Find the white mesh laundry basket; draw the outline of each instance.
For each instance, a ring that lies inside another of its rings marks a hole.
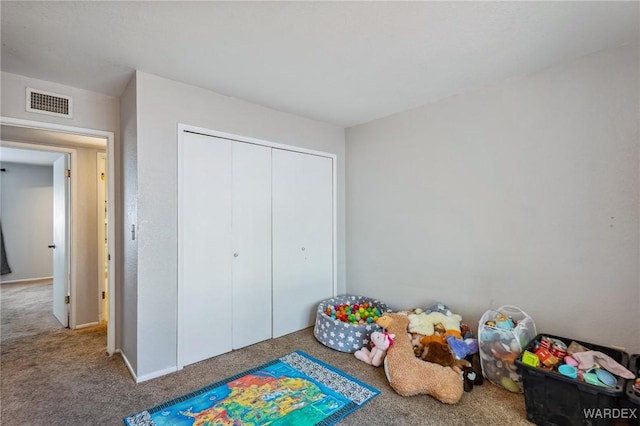
[[[483,375],[491,382],[513,392],[523,393],[522,377],[517,371],[515,361],[527,344],[537,336],[536,327],[532,318],[518,307],[505,305],[493,310],[486,311],[478,323],[478,339],[480,356]],[[510,329],[498,320],[502,316],[510,318],[516,327]],[[486,324],[492,321],[495,325]]]

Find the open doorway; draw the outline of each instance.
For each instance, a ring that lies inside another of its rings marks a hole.
[[[46,285],[52,302],[46,309],[64,327],[69,327],[69,306],[70,226],[70,203],[69,180],[67,173],[71,166],[71,155],[76,156],[74,150],[62,148],[52,151],[29,149],[26,144],[21,148],[4,146],[0,146],[0,159],[2,163],[2,188],[0,208],[4,226],[3,231],[4,262],[9,266],[9,272],[2,275],[3,290],[8,284],[28,286],[39,284]]]
[[[115,276],[113,263],[114,255],[114,212],[113,203],[115,187],[112,176],[114,154],[113,133],[72,127],[7,118],[2,117],[2,147],[17,147],[43,151],[71,151],[71,167],[70,192],[71,196],[70,211],[70,220],[69,261],[71,266],[67,275],[69,279],[68,302],[68,326],[73,329],[98,324],[106,319],[107,323],[107,351],[111,356],[115,351],[115,297],[114,286]],[[106,213],[102,224],[104,228],[104,238],[100,240],[97,229],[98,214],[98,187],[94,175],[89,181],[93,184],[87,185],[88,178],[73,179],[74,167],[81,161],[91,161],[93,173],[97,173],[99,163],[96,156],[99,149],[103,152],[106,172],[104,179]],[[93,219],[95,232],[92,239],[96,245],[87,247],[86,228],[80,223],[88,216],[85,207],[86,202],[80,202],[80,191],[86,191],[88,185],[95,192],[92,197]],[[87,279],[87,256],[91,256],[94,267],[91,273],[91,280]],[[105,245],[102,254],[107,264],[98,261],[100,247],[98,240]],[[88,158],[89,147],[93,147],[94,154]],[[103,281],[95,278],[107,276]],[[106,299],[102,299],[103,293]]]

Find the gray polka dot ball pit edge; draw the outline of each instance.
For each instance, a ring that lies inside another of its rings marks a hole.
[[[321,301],[318,306],[314,331],[314,335],[319,342],[330,348],[343,352],[353,353],[366,345],[368,348],[370,334],[375,331],[379,331],[383,328],[374,323],[368,324],[353,324],[329,317],[325,311],[328,306],[342,305],[348,303],[352,305],[367,302],[384,312],[393,312],[387,305],[377,300],[362,296],[350,295],[344,295]]]

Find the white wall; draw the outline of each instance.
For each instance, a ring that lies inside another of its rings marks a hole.
[[[138,359],[138,377],[153,374],[176,366],[177,276],[177,124],[181,123],[240,135],[337,154],[338,194],[338,285],[340,293],[345,291],[344,252],[344,132],[342,128],[284,113],[188,85],[144,73],[137,72],[137,100],[138,224]],[[212,307],[212,311],[225,316],[224,307]]]
[[[1,72],[2,102],[0,111],[2,116],[85,128],[115,132],[119,132],[119,100],[113,97],[56,83],[5,72]],[[26,111],[25,100],[27,87],[73,97],[73,118],[67,118],[35,113]]]
[[[640,309],[639,246],[639,96],[638,45],[601,52],[473,93],[464,94],[347,130],[347,285],[350,292],[377,297],[397,308],[423,307],[440,300],[459,312],[474,329],[484,310],[507,304],[518,305],[533,317],[540,331],[603,345],[621,345],[633,353],[640,352],[640,330],[637,326]]]
[[[4,117],[83,128],[113,132],[115,136],[116,157],[119,152],[119,100],[109,96],[59,84],[9,73],[1,72],[1,108],[0,115]],[[75,312],[70,316],[77,326],[98,321],[98,297],[97,270],[98,266],[97,239],[96,161],[96,149],[75,147],[77,151],[78,168],[77,172],[78,210],[73,218],[72,233],[77,246],[73,250],[72,280],[75,286],[76,294]],[[73,97],[73,115],[71,119],[29,112],[25,110],[26,87],[28,87]],[[117,189],[114,203],[116,211],[116,230],[120,222],[119,205],[119,192]],[[119,186],[119,164],[116,164],[115,183]],[[117,276],[120,271],[116,264],[116,283],[122,282]],[[118,236],[115,245],[118,252],[120,242]],[[37,140],[28,143],[39,143]]]
[[[116,294],[118,310],[116,311],[119,340],[117,344],[134,373],[137,369],[137,317],[138,313],[137,270],[138,249],[137,240],[131,239],[130,224],[137,224],[137,201],[138,197],[137,178],[137,133],[136,78],[132,78],[121,97],[120,108],[121,115],[122,143],[120,154],[120,161],[122,173],[122,197],[124,209],[122,222],[126,224],[122,231],[123,250],[119,254],[119,265],[122,265],[122,285],[118,287],[121,291]]]
[[[47,246],[53,243],[53,170],[51,166],[33,165],[3,162],[1,167],[7,169],[0,174],[0,214],[7,258],[12,272],[1,277],[2,282],[53,277],[53,262],[52,250]]]

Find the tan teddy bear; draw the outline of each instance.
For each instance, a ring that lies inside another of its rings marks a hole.
[[[444,403],[453,404],[459,401],[463,393],[463,383],[462,376],[451,368],[430,362],[426,362],[415,356],[411,340],[406,336],[409,319],[407,315],[386,313],[376,321],[382,327],[399,337],[395,340],[394,345],[389,348],[384,361],[385,373],[392,388],[399,394],[403,396],[411,396],[421,394],[427,394]]]

